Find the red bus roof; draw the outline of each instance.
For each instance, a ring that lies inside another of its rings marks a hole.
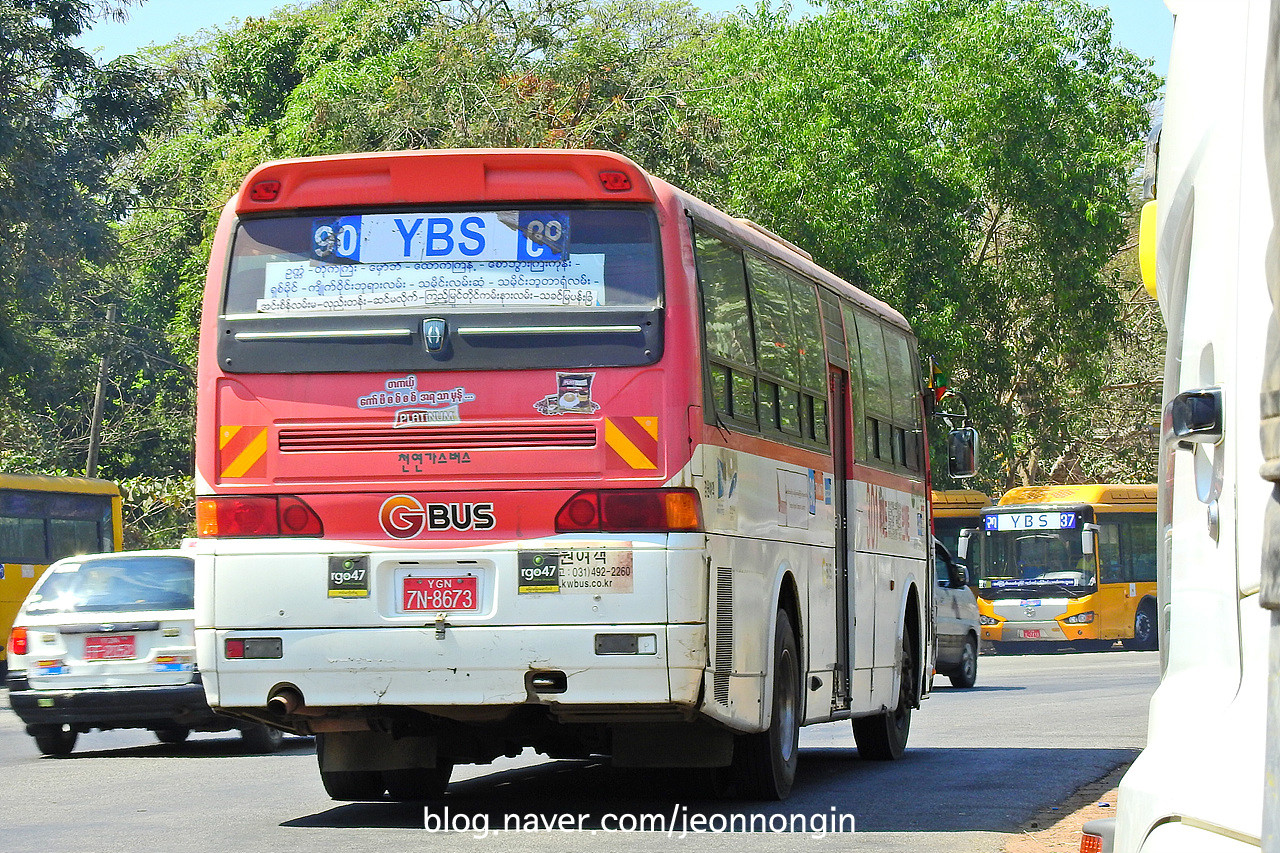
[[[458,149],[349,154],[275,161],[261,165],[247,176],[236,199],[236,214],[357,205],[396,205],[422,203],[426,198],[435,203],[463,203],[532,200],[581,200],[653,202],[655,193],[645,172],[627,157],[607,151],[536,149]]]

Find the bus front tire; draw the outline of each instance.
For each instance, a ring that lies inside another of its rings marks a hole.
[[[896,760],[904,754],[909,733],[911,712],[915,701],[916,665],[914,638],[904,631],[900,662],[900,684],[897,707],[885,712],[852,720],[853,733],[860,757],[873,760]]]
[[[797,766],[800,719],[800,686],[801,668],[796,640],[787,612],[780,610],[776,617],[773,690],[771,722],[768,730],[742,737],[737,744],[742,754],[742,780],[747,793],[751,796],[767,800],[783,800],[788,796],[793,785]]]
[[[1122,641],[1125,648],[1135,650],[1155,650],[1158,646],[1158,627],[1155,609],[1148,600],[1141,605],[1135,614],[1134,627],[1134,635],[1132,639],[1127,639]]]

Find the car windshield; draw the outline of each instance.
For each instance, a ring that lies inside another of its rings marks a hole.
[[[1095,555],[1084,555],[1079,531],[977,532],[977,558],[972,561],[979,595],[986,599],[1010,597],[1066,595],[1075,596],[1087,594],[1097,588],[1097,567]]]
[[[191,558],[173,555],[107,555],[55,564],[32,594],[24,609],[30,615],[85,612],[121,612],[192,609],[194,605],[194,565]]]

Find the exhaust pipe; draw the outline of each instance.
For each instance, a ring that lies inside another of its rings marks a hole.
[[[291,686],[283,686],[275,689],[268,698],[266,705],[268,711],[273,717],[282,718],[299,713],[304,706],[304,700],[302,694],[295,688]]]

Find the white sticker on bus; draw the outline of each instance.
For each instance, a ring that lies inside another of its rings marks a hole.
[[[550,263],[526,262],[469,263],[328,264],[305,261],[267,263],[263,297],[257,301],[257,312],[278,314],[322,312],[335,313],[432,307],[501,306],[603,306],[605,297],[604,255],[575,255],[570,261]]]
[[[812,492],[812,481],[806,472],[796,472],[777,468],[777,491],[779,519],[783,526],[801,529],[809,529],[811,520]]]

